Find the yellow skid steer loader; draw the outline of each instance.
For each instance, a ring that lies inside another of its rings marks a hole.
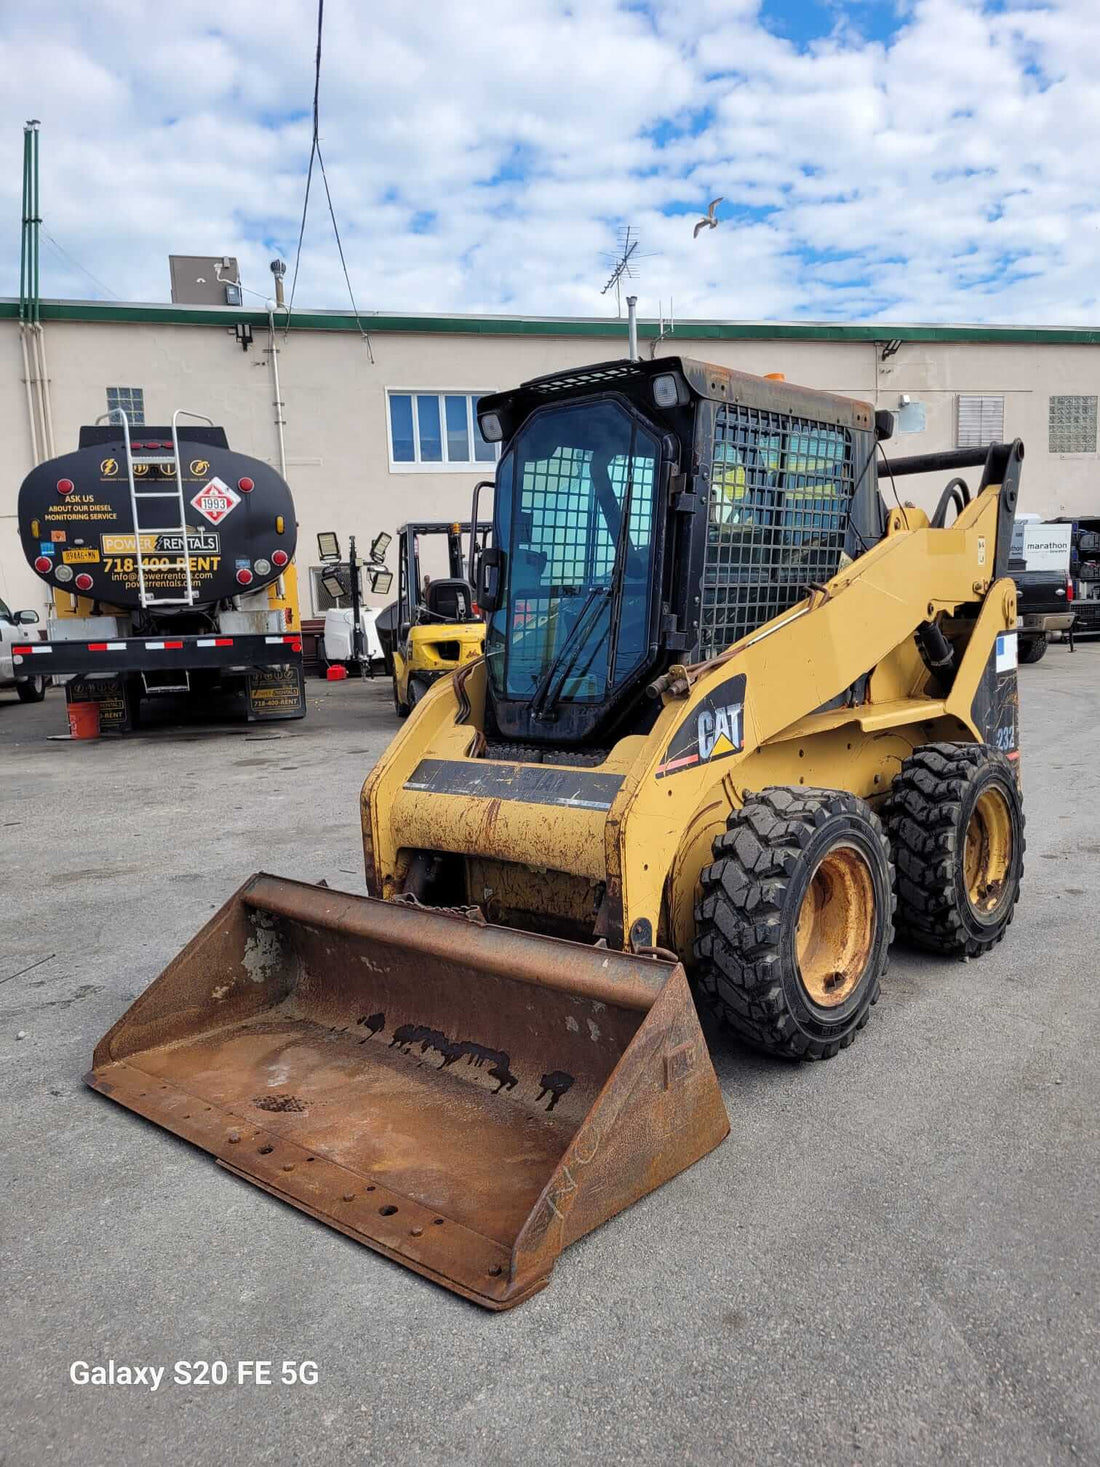
[[[91,1085],[207,1150],[243,1177],[407,1266],[492,1309],[510,1308],[544,1285],[562,1248],[709,1152],[729,1128],[691,993],[749,1042],[783,1058],[830,1058],[853,1041],[878,997],[894,932],[942,954],[979,955],[1003,936],[1018,896],[1024,846],[1017,740],[1015,589],[1006,573],[1023,451],[1020,443],[891,460],[889,479],[933,471],[952,475],[932,516],[880,493],[877,460],[892,423],[865,404],[680,358],[607,363],[536,380],[478,404],[483,437],[501,443],[491,543],[481,554],[477,599],[486,617],[484,657],[431,686],[365,782],[361,808],[368,898],[257,874],[226,904],[96,1048]],[[958,473],[980,469],[974,493]]]

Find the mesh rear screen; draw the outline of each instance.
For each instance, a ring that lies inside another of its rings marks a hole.
[[[808,420],[724,404],[717,414],[704,575],[701,647],[703,657],[714,655],[803,599],[811,582],[826,582],[838,571],[844,546],[854,485],[851,432]]]

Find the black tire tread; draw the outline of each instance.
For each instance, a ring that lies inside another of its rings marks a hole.
[[[45,697],[47,684],[45,678],[34,678],[17,681],[16,686],[17,696],[22,703],[35,703],[43,701]]]
[[[801,1032],[788,1011],[779,973],[783,895],[790,876],[818,827],[837,814],[859,815],[870,820],[889,866],[889,844],[880,823],[861,799],[845,791],[805,787],[772,787],[750,797],[730,818],[728,829],[714,840],[714,861],[701,871],[702,898],[696,907],[695,979],[706,1002],[751,1044],[789,1058],[828,1059],[853,1042],[855,1030],[864,1027],[880,992],[879,976],[875,979],[868,1002],[853,1029],[835,1042],[815,1041]],[[891,923],[886,947],[894,936]]]
[[[1014,787],[1016,777],[1006,756],[984,744],[935,743],[921,747],[905,760],[881,809],[891,843],[896,871],[898,904],[896,922],[898,934],[913,945],[942,954],[970,957],[982,956],[1000,941],[1012,920],[1018,893],[1018,881],[1012,895],[1007,918],[991,936],[982,940],[965,932],[964,915],[956,898],[955,873],[960,854],[958,850],[959,811],[967,788],[988,764],[999,765]],[[1023,814],[1020,810],[1021,848],[1018,876],[1023,874]]]

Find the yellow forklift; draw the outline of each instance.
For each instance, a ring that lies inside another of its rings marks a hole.
[[[399,529],[398,599],[384,623],[390,627],[394,708],[400,718],[406,717],[435,681],[482,655],[485,628],[477,609],[473,585],[477,560],[491,530],[491,522],[480,522],[471,536],[471,523],[445,522],[410,522]],[[431,537],[445,538],[449,573],[447,577],[434,579],[422,574],[422,541]],[[470,566],[463,562],[463,538],[470,536]]]

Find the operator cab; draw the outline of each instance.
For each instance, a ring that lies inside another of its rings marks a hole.
[[[709,659],[791,607],[882,536],[885,520],[872,467],[875,429],[866,404],[677,357],[647,362],[614,362],[539,379],[479,402],[481,433],[504,446],[496,477],[493,543],[483,556],[477,600],[487,615],[488,735],[506,741],[574,747],[645,729],[657,706],[643,697],[645,685],[673,664]]]

